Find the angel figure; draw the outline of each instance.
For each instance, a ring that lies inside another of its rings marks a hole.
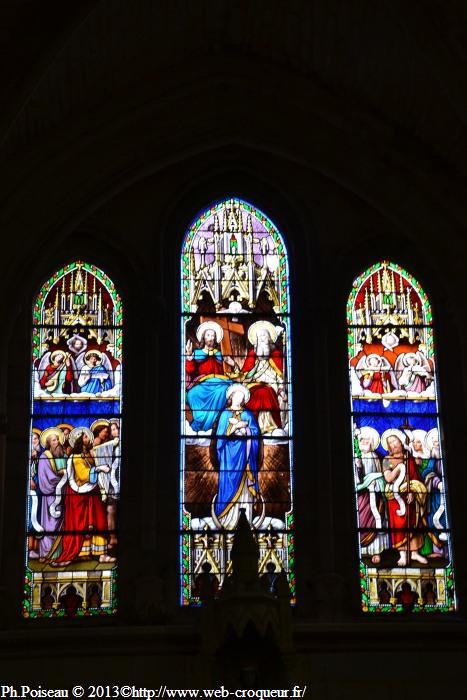
[[[111,389],[113,385],[113,373],[112,366],[108,357],[103,353],[98,350],[90,350],[85,353],[83,365],[79,369],[78,384],[82,393],[98,394]]]
[[[387,358],[375,353],[362,356],[355,369],[361,385],[366,393],[381,395],[387,393],[391,393],[396,384],[393,370]]]
[[[69,353],[62,350],[56,350],[51,352],[47,351],[40,360],[38,371],[40,389],[51,395],[70,394],[77,390],[77,374],[76,365]]]
[[[395,368],[399,381],[400,388],[408,392],[420,394],[425,391],[433,381],[433,370],[428,360],[419,349],[417,352],[409,352],[401,354],[397,360]]]

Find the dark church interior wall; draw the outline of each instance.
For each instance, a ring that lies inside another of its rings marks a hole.
[[[21,2],[5,16],[13,29],[6,43],[13,76],[6,84],[0,181],[2,246],[1,307],[0,420],[0,666],[8,679],[60,686],[79,676],[93,682],[165,683],[170,687],[195,687],[214,678],[200,655],[200,611],[178,608],[179,365],[179,252],[185,230],[194,216],[212,202],[233,194],[251,202],[268,214],[285,237],[290,257],[295,426],[295,491],[297,534],[297,606],[292,612],[295,652],[284,661],[290,684],[306,682],[315,698],[437,696],[448,690],[457,699],[465,693],[466,607],[465,434],[466,285],[465,114],[458,88],[465,69],[460,59],[452,70],[453,28],[442,9],[439,28],[433,24],[434,1],[426,18],[404,5],[404,27],[386,7],[370,8],[368,3],[272,3],[265,12],[256,1],[235,11],[228,3],[77,3],[74,13],[53,14],[51,2],[41,20]],[[20,619],[23,574],[24,490],[28,446],[30,314],[33,295],[55,268],[79,256],[103,268],[119,288],[126,305],[124,402],[126,426],[120,538],[120,610],[113,620],[27,621]],[[361,614],[353,491],[344,305],[354,277],[381,257],[395,260],[420,280],[433,305],[446,450],[459,613],[442,617],[366,618]],[[22,26],[29,38],[30,64],[13,41]],[[427,57],[424,46],[431,37],[435,55]],[[449,48],[440,51],[441,35]]]

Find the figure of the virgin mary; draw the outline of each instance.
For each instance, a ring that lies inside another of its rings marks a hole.
[[[235,529],[240,515],[240,509],[245,509],[246,517],[250,523],[257,526],[264,515],[255,517],[255,504],[261,501],[258,476],[260,457],[260,430],[254,414],[244,407],[249,399],[249,390],[243,384],[234,384],[226,392],[227,404],[220,415],[216,431],[217,439],[216,452],[219,465],[219,475],[218,490],[212,505],[212,516],[216,526],[227,529]]]

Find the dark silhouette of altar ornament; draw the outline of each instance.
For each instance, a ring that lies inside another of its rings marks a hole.
[[[232,573],[226,577],[218,596],[208,570],[199,575],[205,598],[202,608],[202,625],[201,634],[205,666],[208,671],[210,681],[234,688],[247,688],[264,687],[272,682],[283,683],[292,678],[293,650],[291,626],[290,591],[285,572],[273,571],[273,565],[268,567],[267,572],[260,576],[258,570],[259,548],[256,535],[246,518],[245,509],[241,509],[241,513],[235,532],[231,556]]]
[[[212,566],[209,562],[205,562],[201,567],[202,571],[195,579],[194,594],[198,596],[201,602],[204,603],[217,597],[219,589],[219,580],[217,576],[211,572]]]

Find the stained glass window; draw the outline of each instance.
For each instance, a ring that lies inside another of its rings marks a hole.
[[[276,576],[287,576],[293,600],[295,590],[292,487],[292,435],[289,294],[287,253],[282,237],[270,219],[252,205],[238,199],[230,199],[216,204],[195,219],[187,232],[182,250],[181,273],[182,314],[181,318],[182,362],[181,429],[181,598],[183,605],[198,604],[204,595],[217,595],[230,571],[233,534],[243,509],[259,543],[259,574],[271,577],[272,587]]]
[[[28,618],[111,614],[116,608],[117,533],[117,509],[119,497],[122,389],[122,302],[113,284],[99,268],[86,262],[76,261],[60,269],[44,284],[37,297],[33,308],[31,429],[28,474],[25,590],[23,615]]]
[[[354,281],[347,308],[348,340],[356,508],[358,520],[362,605],[365,612],[409,612],[452,611],[456,608],[447,500],[447,485],[438,398],[438,382],[431,308],[428,298],[416,280],[396,263],[384,261],[375,264]]]

